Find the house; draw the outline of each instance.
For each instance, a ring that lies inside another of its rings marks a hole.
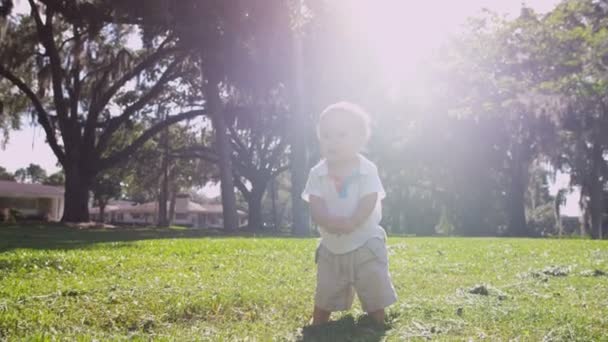
[[[39,184],[31,184],[0,180],[0,213],[4,213],[2,216],[6,217],[7,210],[15,210],[23,217],[27,219],[36,219],[52,221],[59,221],[63,215],[64,205],[64,188]]]
[[[188,194],[179,194],[176,199],[174,216],[172,221],[174,225],[185,226],[195,228],[223,228],[222,206],[218,204],[200,204],[193,202]],[[136,204],[124,201],[111,202],[105,207],[104,214],[104,222],[108,222],[113,224],[138,225],[142,225],[155,224],[158,216],[158,202],[149,202],[141,204]],[[99,208],[93,206],[90,210],[91,221],[101,221]],[[247,225],[247,214],[242,211],[238,211],[240,226]],[[166,209],[169,210],[169,202]]]
[[[110,200],[104,209],[104,218],[103,222],[118,222],[119,215],[117,214],[122,213],[117,209],[125,208],[137,205],[136,202],[121,200]],[[89,209],[90,219],[93,221],[101,222],[100,215],[100,211],[98,207],[90,207]]]

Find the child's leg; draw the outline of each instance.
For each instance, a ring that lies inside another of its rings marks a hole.
[[[340,311],[349,309],[353,303],[354,295],[354,290],[352,286],[352,275],[344,271],[348,269],[348,261],[351,254],[340,255],[336,255],[332,253],[321,244],[317,250],[317,281],[315,295],[315,304],[313,314],[313,325],[323,324],[328,322],[333,311]]]
[[[355,287],[364,309],[374,321],[381,325],[384,325],[385,313],[385,308],[394,303],[397,298],[392,283],[388,267],[388,255],[384,241],[380,239],[374,238],[367,241],[365,245],[360,248],[356,251],[357,264],[356,268],[357,276],[355,282]]]
[[[324,310],[319,308],[316,306],[314,307],[313,316],[313,320],[312,325],[318,325],[323,324],[328,322],[331,314],[331,311]]]

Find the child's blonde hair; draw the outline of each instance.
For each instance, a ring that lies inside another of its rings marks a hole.
[[[368,113],[360,106],[350,102],[342,101],[330,105],[323,110],[320,115],[317,127],[317,135],[320,136],[320,123],[322,122],[323,118],[332,113],[340,113],[349,115],[354,119],[348,123],[355,125],[361,131],[364,145],[368,141],[371,133],[370,124],[370,118]]]

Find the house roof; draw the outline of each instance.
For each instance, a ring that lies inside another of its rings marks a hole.
[[[19,183],[17,182],[0,180],[0,197],[38,197],[49,198],[62,197],[64,194],[64,188],[62,187],[53,186],[38,184]]]

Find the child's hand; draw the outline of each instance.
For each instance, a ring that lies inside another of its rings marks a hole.
[[[331,221],[331,227],[332,233],[339,234],[345,234],[349,233],[354,230],[354,227],[349,218],[343,217],[334,217]]]

